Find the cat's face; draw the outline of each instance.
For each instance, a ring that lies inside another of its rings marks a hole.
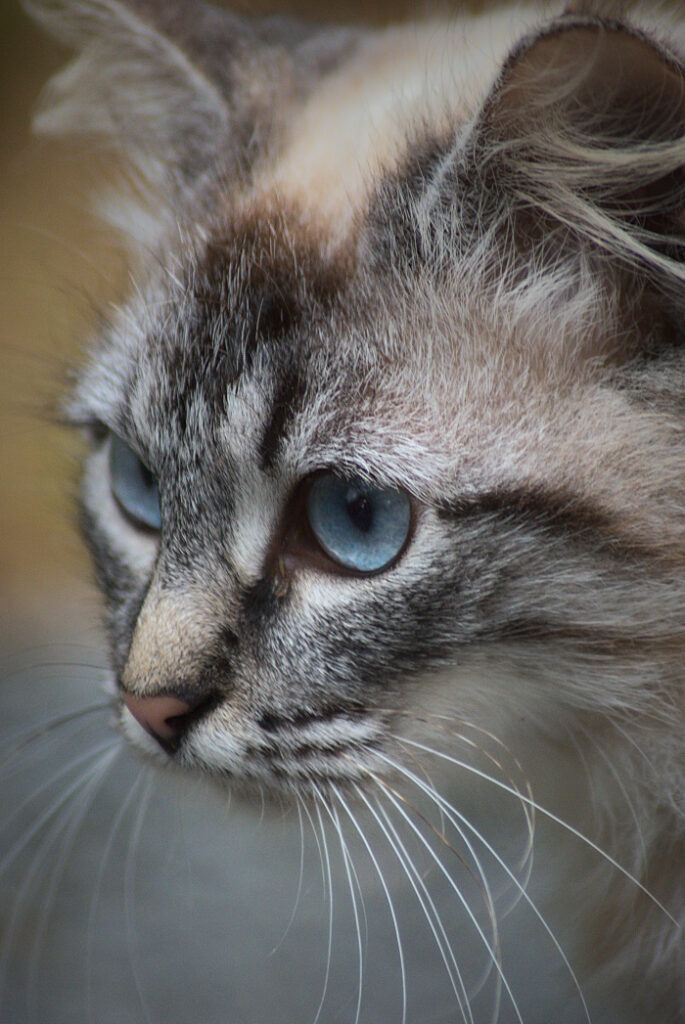
[[[278,241],[235,228],[174,269],[175,286],[146,301],[145,328],[133,342],[129,327],[115,329],[83,380],[78,401],[108,430],[88,462],[84,488],[87,528],[110,603],[110,624],[116,670],[124,693],[121,721],[134,742],[159,750],[137,723],[149,726],[177,762],[240,778],[317,780],[361,775],[387,741],[413,686],[430,673],[451,670],[462,651],[507,629],[497,571],[503,542],[490,510],[451,507],[458,479],[464,497],[475,493],[474,469],[490,493],[502,476],[485,481],[463,439],[462,466],[455,462],[442,393],[445,358],[431,359],[428,317],[384,308],[383,292],[345,278],[345,266],[329,265],[320,245],[295,253],[285,214],[280,216]],[[173,733],[160,721],[186,709],[162,702],[172,696],[194,710]],[[408,343],[414,352],[400,359],[394,336]]]
[[[683,536],[671,513],[680,500],[675,446],[683,444],[661,356],[681,329],[672,304],[683,275],[674,254],[658,250],[659,231],[673,233],[683,194],[681,159],[682,78],[676,64],[631,31],[571,17],[520,49],[473,116],[461,109],[417,130],[416,106],[397,105],[374,155],[375,115],[360,119],[362,173],[347,178],[330,155],[311,154],[321,180],[316,191],[309,164],[299,180],[292,153],[308,159],[301,143],[333,82],[343,99],[328,98],[331,139],[366,101],[348,88],[365,68],[378,77],[379,50],[392,62],[398,39],[322,36],[300,26],[281,41],[244,30],[256,54],[278,54],[283,67],[247,71],[236,55],[232,82],[213,75],[221,41],[195,25],[173,45],[185,45],[208,78],[174,83],[213,109],[214,128],[170,142],[160,122],[161,186],[169,198],[133,301],[113,318],[80,381],[71,406],[74,419],[94,426],[95,442],[85,470],[83,519],[106,598],[121,722],[132,742],[158,757],[232,779],[301,787],[384,772],[402,736],[421,734],[444,709],[479,728],[505,732],[513,723],[549,727],[614,707],[631,714],[672,683],[670,653],[655,654],[660,636],[673,633],[681,602],[669,575]],[[601,50],[603,33],[641,65],[636,84]],[[254,143],[236,151],[222,141],[222,116],[236,129],[254,123]],[[653,141],[659,154],[641,151],[642,183],[626,175],[622,154]],[[566,91],[541,102],[540,83],[550,72],[550,55]],[[570,87],[566,71],[590,43],[597,50]],[[596,110],[587,111],[605,75],[614,75]],[[668,414],[659,417],[645,399],[660,395]],[[209,150],[200,169],[184,154]],[[140,154],[139,124],[127,142]],[[562,158],[571,140],[587,149]],[[306,88],[298,76],[308,53]],[[604,140],[591,148],[589,126]]]

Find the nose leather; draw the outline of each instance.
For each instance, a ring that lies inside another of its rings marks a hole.
[[[172,748],[179,738],[186,724],[183,719],[194,710],[194,705],[173,696],[138,697],[129,693],[123,693],[123,702],[133,716],[145,730],[157,740],[164,749]]]

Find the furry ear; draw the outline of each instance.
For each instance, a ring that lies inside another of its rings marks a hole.
[[[178,0],[25,0],[26,9],[53,34],[81,53],[50,82],[36,117],[36,130],[48,134],[83,133],[98,136],[122,151],[147,182],[162,188],[173,197],[218,174],[240,175],[264,148],[289,102],[307,90],[311,82],[331,67],[350,46],[355,34],[346,30],[324,32],[290,19],[272,18],[251,21],[199,2],[189,3]]]
[[[533,208],[570,232],[582,235],[640,270],[650,269],[682,290],[685,222],[685,81],[682,62],[634,29],[600,18],[565,16],[539,36],[525,40],[510,57],[483,108],[474,136],[483,166],[499,188],[506,188],[520,211]]]

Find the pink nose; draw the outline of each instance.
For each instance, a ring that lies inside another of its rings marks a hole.
[[[123,693],[123,702],[134,717],[146,731],[156,739],[165,750],[174,750],[187,723],[186,717],[195,707],[180,699],[170,696],[137,697],[129,693]]]

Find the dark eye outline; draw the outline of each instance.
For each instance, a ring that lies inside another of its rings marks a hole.
[[[153,473],[132,447],[117,434],[113,432],[108,432],[107,441],[107,463],[109,474],[110,491],[115,502],[122,515],[137,529],[154,535],[158,534],[162,525],[158,483]],[[128,500],[117,469],[115,463],[117,452],[121,458],[130,460],[132,465],[136,464],[145,487],[148,492],[153,484],[157,499],[156,509],[158,514],[153,517],[141,513],[141,505]]]
[[[392,569],[403,556],[410,545],[414,534],[417,517],[415,500],[408,493],[410,518],[406,538],[397,552],[388,562],[376,569],[368,570],[355,569],[340,562],[325,549],[317,537],[309,520],[307,506],[309,494],[314,481],[323,474],[333,474],[343,482],[350,481],[350,477],[332,468],[322,468],[304,479],[297,487],[288,505],[279,538],[269,559],[272,570],[282,574],[284,570],[302,568],[317,569],[328,574],[361,579],[366,579],[381,575]]]

